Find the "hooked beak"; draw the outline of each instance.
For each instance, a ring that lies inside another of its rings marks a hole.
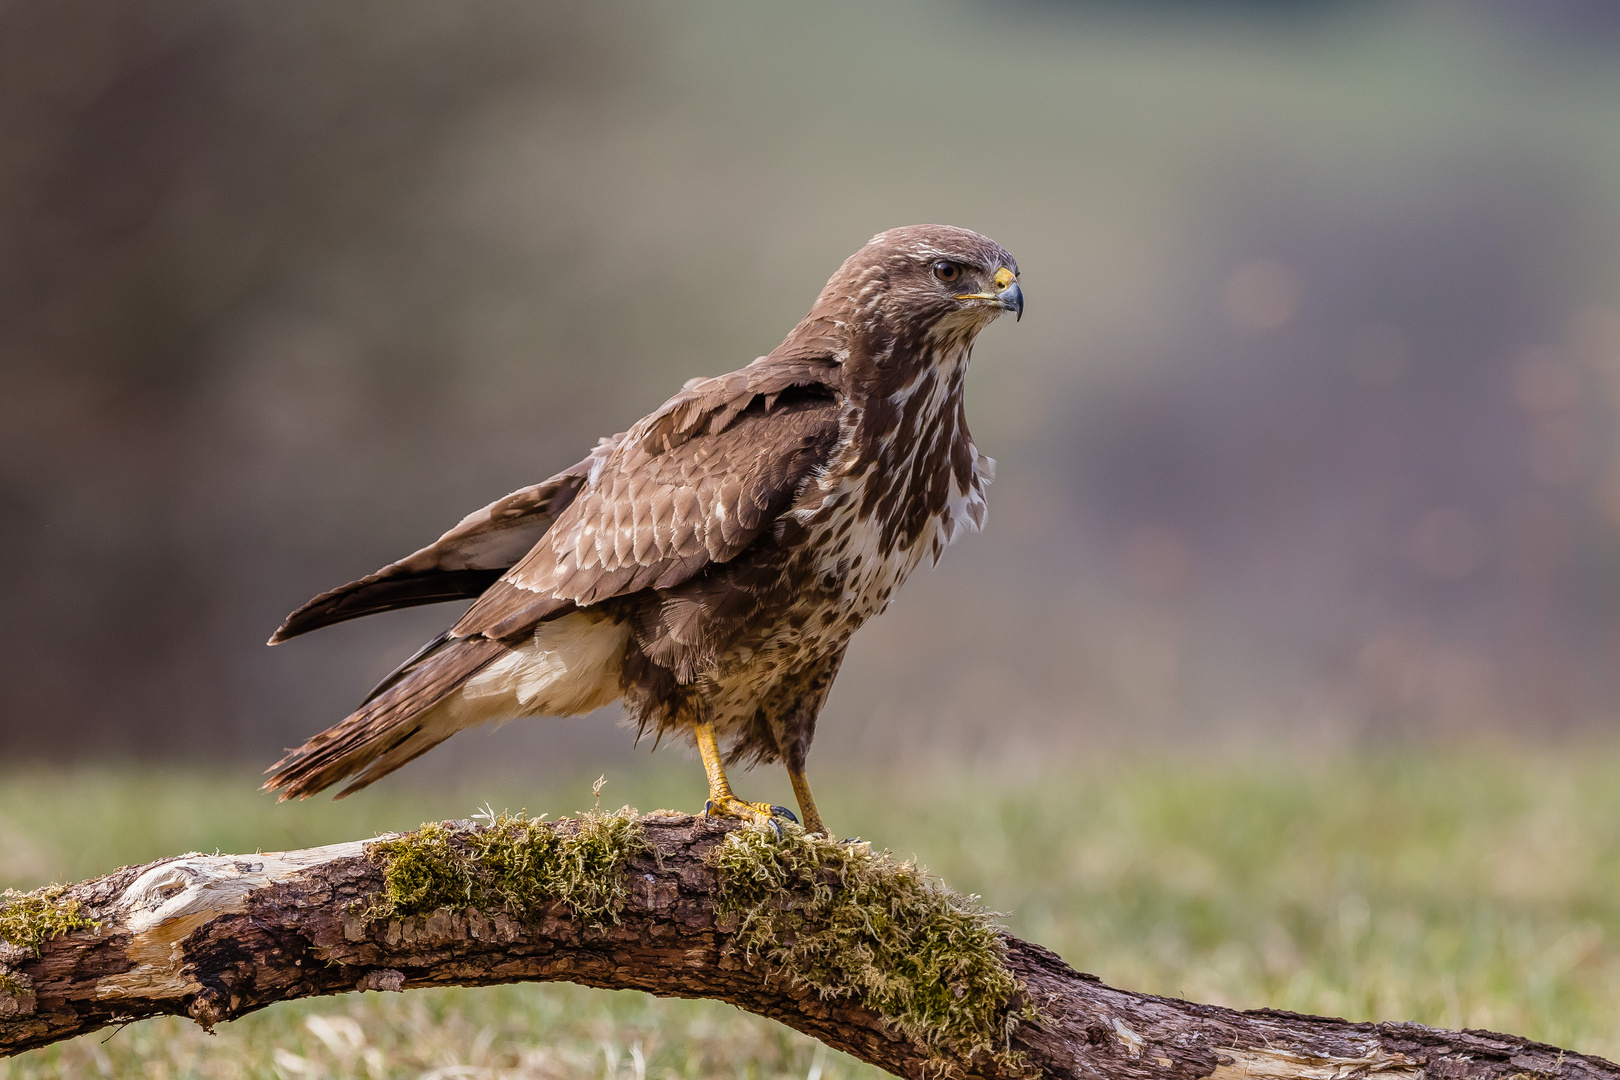
[[[1002,308],[1015,313],[1015,321],[1021,321],[1021,317],[1024,306],[1023,294],[1018,283],[1014,281],[1006,288],[995,295]]]
[[[995,301],[1001,309],[1014,312],[1016,321],[1020,321],[1024,305],[1023,293],[1012,272],[1004,267],[997,270],[992,280],[998,291],[958,295],[956,299],[977,299]]]

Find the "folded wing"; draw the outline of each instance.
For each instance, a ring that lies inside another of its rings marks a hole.
[[[714,564],[728,563],[753,542],[793,502],[814,470],[828,461],[839,435],[840,406],[832,384],[836,367],[798,363],[759,370],[760,365],[694,385],[632,428],[607,455],[597,473],[528,554],[486,591],[450,632],[455,637],[480,635],[499,640],[518,638],[548,616],[648,589],[672,589]]]

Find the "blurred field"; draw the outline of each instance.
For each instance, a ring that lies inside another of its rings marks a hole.
[[[960,889],[981,893],[1014,929],[1117,985],[1227,1004],[1506,1030],[1615,1059],[1620,1048],[1620,744],[1588,744],[1549,749],[1481,745],[1444,752],[1346,752],[1324,758],[1144,755],[1038,770],[940,770],[903,776],[822,775],[823,807],[835,827],[920,859]],[[484,990],[374,994],[277,1007],[221,1028],[213,1039],[180,1020],[150,1021],[0,1064],[3,1080],[68,1075],[179,1077],[745,1077],[870,1075],[870,1070],[781,1028],[724,1006],[546,985]],[[413,790],[388,783],[353,801],[278,807],[256,795],[246,773],[14,771],[0,782],[0,884],[25,887],[189,849],[247,851],[323,843],[469,812],[483,802],[557,815],[590,803],[588,776]],[[696,776],[678,761],[659,758],[636,775],[611,775],[605,797],[646,807],[694,805]],[[744,779],[749,797],[782,797],[764,771]]]

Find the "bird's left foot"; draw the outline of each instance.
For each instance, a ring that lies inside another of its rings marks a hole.
[[[780,835],[780,827],[776,819],[785,819],[797,824],[799,819],[788,808],[778,805],[745,801],[732,796],[723,796],[719,798],[711,798],[705,802],[704,817],[728,817],[761,824],[768,824]]]

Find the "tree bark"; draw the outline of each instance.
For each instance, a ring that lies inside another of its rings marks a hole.
[[[656,850],[632,859],[626,870],[631,894],[617,924],[594,930],[557,904],[540,918],[522,923],[507,915],[444,908],[424,918],[369,921],[360,913],[381,886],[381,871],[358,842],[277,854],[179,857],[121,870],[68,891],[101,926],[47,940],[37,953],[0,942],[0,977],[10,968],[11,993],[0,983],[0,1055],[12,1054],[115,1024],[159,1014],[185,1014],[207,1027],[283,1000],[352,991],[559,980],[670,996],[713,998],[774,1019],[902,1077],[920,1078],[948,1072],[1010,1079],[1016,1071],[987,1057],[939,1060],[871,1012],[844,999],[824,999],[758,960],[749,962],[716,916],[716,875],[704,858],[732,826],[678,814],[646,818],[647,837]],[[1620,1066],[1504,1034],[1439,1030],[1406,1023],[1359,1024],[1267,1010],[1245,1012],[1117,990],[1071,968],[1048,949],[1007,936],[1007,963],[1041,1016],[1018,1024],[1010,1040],[1030,1068],[1056,1080],[1195,1080],[1351,1080],[1382,1073],[1382,1080],[1620,1080]]]

